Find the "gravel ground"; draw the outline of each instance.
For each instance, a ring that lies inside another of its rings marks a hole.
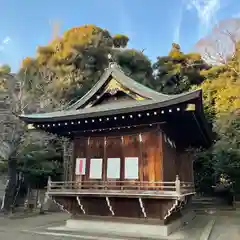
[[[0,239],[9,240],[50,240],[50,239],[54,240],[58,240],[69,239],[67,238],[51,236],[47,236],[39,235],[31,233],[26,233],[22,231],[27,230],[32,230],[32,229],[36,230],[41,228],[63,224],[64,224],[64,222],[68,217],[66,214],[58,213],[57,214],[41,215],[35,217],[31,217],[23,219],[10,219],[2,217],[0,217]]]
[[[35,232],[46,232],[48,227],[60,226],[64,226],[64,221],[70,216],[62,213],[54,213],[56,214],[40,215],[36,216],[22,219],[11,219],[0,217],[0,239],[9,240],[52,240],[65,240],[69,239],[88,240],[109,240],[113,238],[104,237],[100,235],[99,237],[87,236],[83,237],[71,236],[73,237],[65,236],[40,235]],[[190,224],[180,231],[179,233],[182,237],[184,235],[189,237],[185,238],[193,240],[198,238],[192,236],[200,235],[202,228],[206,224],[205,219],[199,217],[197,221],[194,221],[194,224]],[[176,238],[174,236],[171,239],[175,240]],[[185,235],[185,233],[186,232],[189,234]]]
[[[240,240],[240,215],[236,216],[218,216],[216,217],[216,221],[211,234],[209,240]]]
[[[55,236],[41,235],[30,233],[25,233],[7,232],[0,232],[0,235],[1,239],[8,240],[62,240],[69,239],[69,237],[65,237],[59,236],[60,237]],[[71,239],[73,239],[72,237]]]
[[[65,240],[69,239],[82,240],[110,240],[110,238],[105,238],[83,237],[77,237],[45,235],[41,235],[31,232],[41,232],[46,231],[47,227],[50,227],[64,225],[64,221],[70,217],[63,213],[53,213],[55,214],[41,215],[27,218],[23,219],[11,219],[0,217],[0,239],[9,240]],[[211,234],[210,240],[225,240],[229,239],[234,240],[240,240],[240,216],[219,216],[215,217],[211,216],[212,220],[214,217],[216,221]],[[210,218],[209,216],[197,216],[195,221],[194,221],[179,232],[181,234],[185,236],[184,240],[195,240],[200,239],[201,233],[204,227]]]

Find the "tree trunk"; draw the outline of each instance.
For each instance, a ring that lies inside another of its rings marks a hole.
[[[16,190],[17,172],[17,163],[16,158],[12,157],[10,157],[8,161],[8,178],[9,180],[7,188],[6,187],[5,191],[4,208],[2,209],[6,212],[10,212],[12,210],[15,197]]]

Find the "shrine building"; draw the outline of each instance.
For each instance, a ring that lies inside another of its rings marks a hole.
[[[54,112],[25,115],[19,116],[23,121],[39,130],[65,137],[69,141],[65,144],[64,159],[64,178],[62,182],[48,182],[48,195],[54,199],[64,209],[72,214],[74,219],[80,219],[89,216],[96,218],[116,220],[121,219],[138,221],[155,219],[163,224],[167,224],[181,217],[189,208],[192,196],[195,194],[193,172],[193,157],[190,148],[207,147],[211,146],[211,132],[204,115],[201,89],[176,95],[166,95],[155,91],[135,81],[125,74],[118,65],[111,63],[97,83],[83,97],[63,110]]]

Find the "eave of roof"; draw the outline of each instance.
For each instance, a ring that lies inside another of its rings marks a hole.
[[[168,99],[149,100],[145,100],[139,101],[133,100],[120,102],[116,102],[102,105],[98,105],[90,108],[77,109],[79,110],[72,109],[47,113],[35,114],[25,115],[21,115],[18,117],[26,122],[31,123],[49,122],[69,120],[76,119],[80,119],[94,117],[107,116],[115,114],[122,114],[141,111],[153,109],[163,108],[169,106],[191,101],[197,99],[201,98],[201,90],[196,90],[196,91],[185,93],[177,96],[175,95],[169,95]]]

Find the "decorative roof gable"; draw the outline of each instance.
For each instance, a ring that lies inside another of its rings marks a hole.
[[[66,110],[76,110],[95,105],[96,102],[107,93],[113,95],[120,91],[124,93],[134,100],[149,100],[162,101],[169,100],[173,96],[162,94],[151,89],[137,82],[128,76],[123,73],[119,66],[115,64],[111,64],[109,68],[107,68],[97,83],[92,87],[90,91],[86,93],[83,97],[71,105],[66,108]]]

